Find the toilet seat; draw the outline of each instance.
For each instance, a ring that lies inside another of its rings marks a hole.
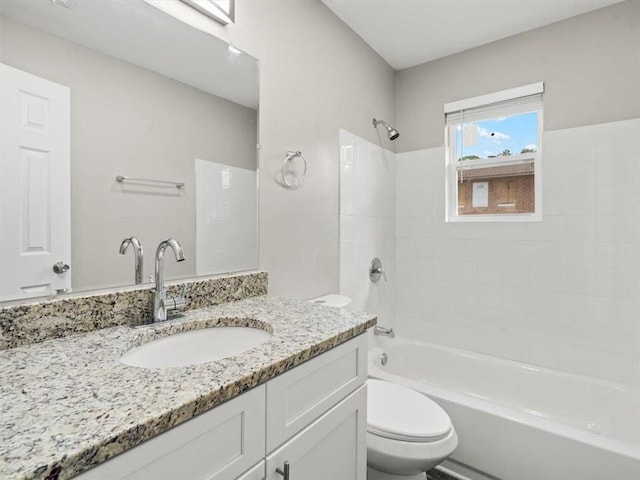
[[[437,441],[447,437],[453,427],[447,414],[440,406],[424,395],[414,390],[394,383],[373,379],[368,379],[367,412],[367,429],[369,433],[384,438],[406,442],[427,443]]]

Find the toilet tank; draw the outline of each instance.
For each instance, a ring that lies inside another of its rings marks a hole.
[[[350,297],[333,293],[312,299],[308,302],[315,303],[338,308],[344,308],[348,306],[352,301]]]

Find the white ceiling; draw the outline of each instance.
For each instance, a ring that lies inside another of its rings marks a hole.
[[[616,3],[622,0],[321,0],[393,67],[398,70],[420,64],[568,18]]]

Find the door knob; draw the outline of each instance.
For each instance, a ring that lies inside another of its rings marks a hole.
[[[53,269],[54,273],[58,274],[62,274],[70,270],[70,266],[67,264],[61,261],[59,261],[53,265]]]

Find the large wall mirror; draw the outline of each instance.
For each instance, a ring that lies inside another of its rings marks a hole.
[[[174,279],[254,269],[258,267],[257,194],[258,61],[216,37],[193,28],[142,0],[116,0],[102,1],[0,0],[1,126],[0,171],[0,301],[124,286],[135,283],[133,249],[120,253],[121,242],[131,236],[139,238],[144,250],[143,282],[149,282],[154,269],[155,250],[159,242],[172,236],[182,244],[187,261],[176,263],[169,255],[165,262],[165,278]],[[133,177],[118,183],[116,176]]]

